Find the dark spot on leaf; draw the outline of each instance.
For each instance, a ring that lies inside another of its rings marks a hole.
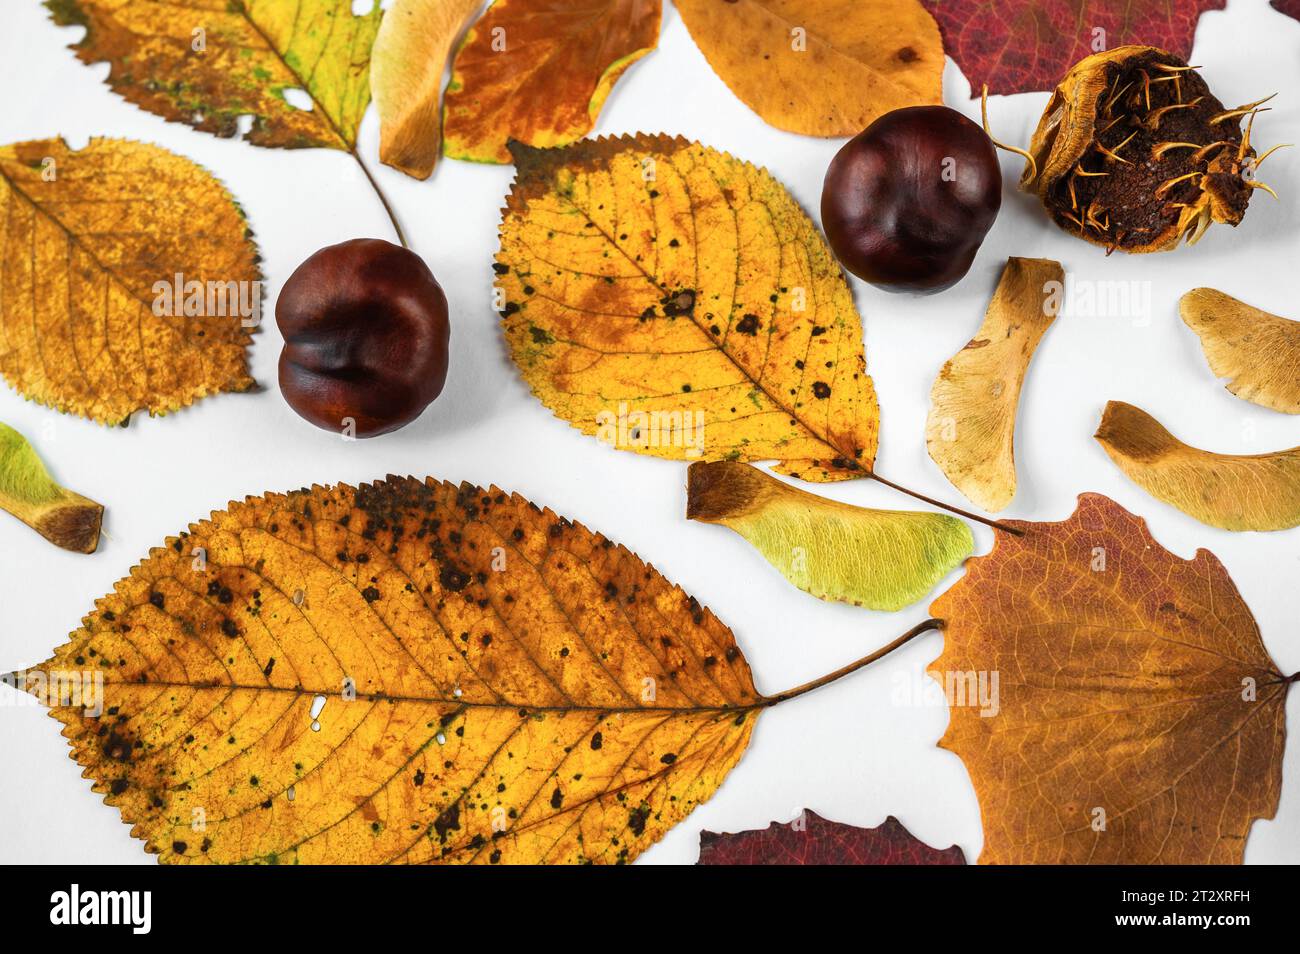
[[[464,572],[453,566],[445,565],[440,572],[439,577],[440,584],[444,589],[456,592],[463,590],[469,584],[469,576]]]

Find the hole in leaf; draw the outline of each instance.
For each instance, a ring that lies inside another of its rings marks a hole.
[[[326,697],[322,695],[318,695],[313,698],[310,715],[311,714],[312,721],[311,727],[313,731],[320,731],[322,725],[319,721],[319,717],[326,703]]]
[[[311,97],[304,89],[293,87],[285,88],[281,91],[283,99],[292,107],[305,111],[313,111],[314,105]]]

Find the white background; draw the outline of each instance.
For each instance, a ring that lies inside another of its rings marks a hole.
[[[926,616],[927,601],[893,615],[822,603],[790,587],[739,535],[683,519],[685,465],[611,450],[556,419],[523,387],[506,356],[489,296],[499,211],[513,169],[445,161],[424,184],[377,165],[377,116],[369,111],[360,142],[418,250],[447,290],[453,320],[451,367],[445,392],[417,422],[383,439],[347,443],[302,421],[283,403],[275,383],[280,334],[269,320],[250,351],[261,394],[216,396],[165,419],[135,418],[127,429],[109,429],[36,406],[0,385],[0,418],[32,438],[61,482],[107,505],[105,539],[92,557],[57,551],[9,516],[0,513],[0,672],[40,662],[147,549],[234,498],[317,483],[357,482],[394,473],[498,484],[608,533],[681,584],[733,628],[763,692],[772,693],[819,676],[876,648]],[[930,386],[940,366],[974,334],[1007,255],[1060,259],[1073,280],[1150,281],[1149,318],[1062,315],[1041,343],[1023,392],[1017,436],[1019,492],[1005,515],[1036,520],[1064,520],[1081,491],[1100,491],[1147,518],[1158,541],[1183,558],[1206,546],[1221,558],[1254,612],[1271,655],[1285,674],[1300,670],[1300,531],[1234,534],[1209,528],[1146,495],[1121,475],[1091,436],[1107,399],[1135,402],[1193,445],[1234,453],[1262,452],[1300,445],[1300,420],[1238,401],[1217,383],[1175,305],[1195,285],[1215,286],[1268,310],[1300,319],[1299,149],[1272,157],[1261,176],[1279,191],[1281,204],[1258,192],[1241,228],[1215,227],[1198,246],[1155,256],[1112,256],[1054,229],[1033,199],[1014,190],[1022,163],[1004,155],[1004,209],[966,279],[947,293],[925,298],[890,295],[852,280],[883,415],[879,473],[941,499],[966,504],[927,457],[922,436]],[[960,845],[973,860],[983,843],[977,801],[962,762],[934,745],[948,721],[945,706],[905,700],[943,644],[933,632],[866,671],[763,715],[748,753],[717,794],[645,855],[644,862],[693,863],[700,829],[740,831],[791,818],[803,806],[842,822],[875,826],[891,813],[932,846]],[[86,67],[66,48],[82,31],[54,27],[36,0],[7,0],[0,16],[0,144],[62,135],[75,147],[100,134],[155,142],[201,163],[225,181],[250,216],[272,299],[296,264],[322,245],[360,236],[393,237],[379,205],[349,156],[328,150],[278,151],[198,133],[130,106],[102,84],[108,64]],[[705,63],[671,4],[658,50],[630,70],[605,105],[596,132],[668,131],[767,166],[816,218],[824,170],[841,141],[798,137],[769,127],[730,94]],[[138,841],[81,778],[54,721],[0,691],[0,862],[149,862]],[[1263,0],[1231,0],[1228,10],[1202,16],[1192,59],[1226,105],[1282,93],[1255,125],[1258,145],[1300,140],[1300,24],[1271,10]],[[1292,742],[1278,817],[1254,825],[1245,854],[1249,862],[1300,862],[1300,747]],[[1026,144],[1048,94],[994,98],[990,104],[992,127],[1002,140]],[[817,487],[820,493],[857,504],[912,510],[910,499],[869,481]],[[948,104],[978,119],[965,77],[950,59],[944,82]],[[977,526],[977,552],[988,551],[992,533]],[[1300,714],[1300,693],[1290,694],[1291,722]]]

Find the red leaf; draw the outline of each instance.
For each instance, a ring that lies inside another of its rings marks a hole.
[[[1128,44],[1154,45],[1188,58],[1197,22],[1202,11],[1223,9],[1227,0],[1167,0],[1161,3],[1134,3],[1130,0],[997,0],[921,0],[939,22],[946,52],[956,60],[969,79],[974,97],[985,82],[993,94],[1051,90],[1073,64],[1095,52]],[[1300,0],[1274,0],[1274,5],[1296,10]]]
[[[1271,0],[1271,5],[1278,11],[1299,21],[1300,21],[1300,0]]]
[[[878,827],[869,829],[827,820],[806,809],[796,824],[773,822],[766,829],[729,833],[701,832],[699,865],[966,865],[962,850],[955,846],[940,850],[931,847],[912,836],[895,817],[890,816]]]

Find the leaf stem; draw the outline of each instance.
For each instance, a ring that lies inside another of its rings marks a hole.
[[[403,248],[410,248],[406,238],[393,209],[384,193],[357,150],[354,146],[349,152],[358,165],[381,203],[391,222],[399,242]]]
[[[881,476],[874,471],[868,471],[868,476],[875,481],[914,498],[957,515],[1016,536],[1023,536],[1024,531],[1001,522],[984,517],[945,503],[895,483]]]
[[[943,620],[931,618],[922,622],[883,647],[870,654],[831,673],[810,682],[772,696],[764,696],[757,706],[764,708],[773,706],[825,686],[861,669],[882,658],[920,635],[943,627]]]

